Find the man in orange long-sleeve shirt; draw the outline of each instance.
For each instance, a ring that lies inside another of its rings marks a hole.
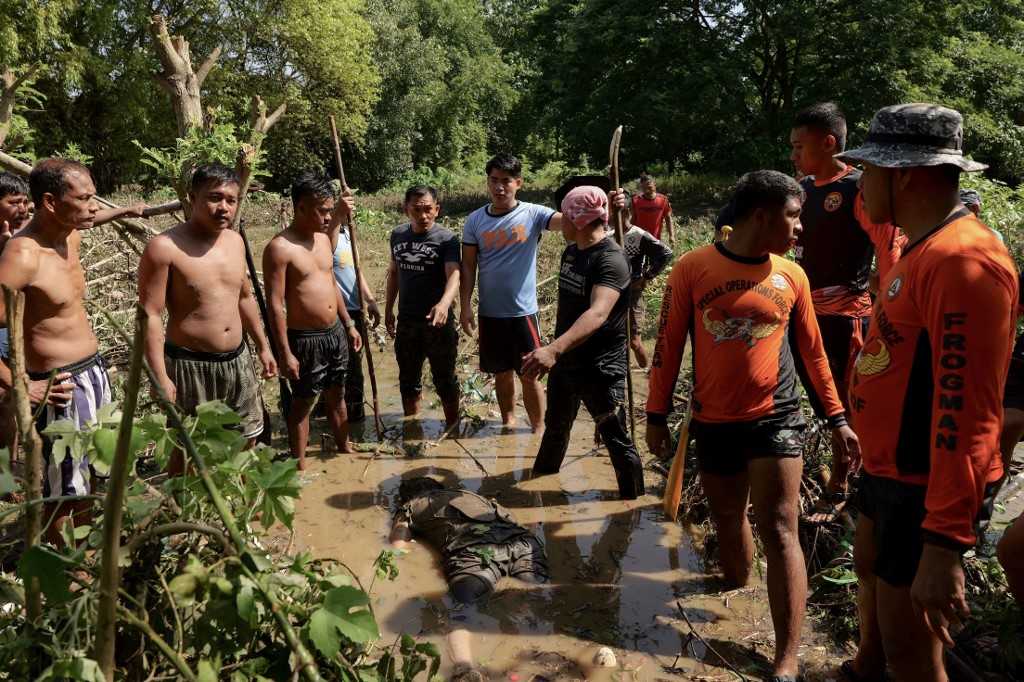
[[[647,441],[652,453],[662,450],[668,437],[666,421],[688,333],[693,336],[695,378],[691,432],[695,439],[701,479],[721,543],[720,560],[727,581],[742,586],[749,578],[755,548],[746,510],[750,499],[767,556],[769,597],[776,634],[774,681],[798,679],[797,653],[806,600],[807,578],[797,531],[805,422],[800,410],[799,382],[790,339],[792,335],[814,391],[837,437],[836,442],[858,457],[857,439],[848,425],[832,377],[816,320],[808,279],[799,265],[779,256],[789,251],[799,234],[803,192],[794,179],[775,171],[756,171],[741,177],[732,198],[734,230],[726,243],[715,243],[687,253],[673,267],[663,301],[660,326],[650,377]]]
[[[899,681],[946,682],[941,646],[953,646],[948,627],[967,614],[961,554],[976,542],[975,524],[1003,471],[999,450],[1003,390],[1013,341],[1018,289],[1016,268],[1000,239],[961,204],[958,191],[960,173],[986,167],[964,158],[962,118],[958,112],[932,104],[908,104],[883,108],[874,115],[864,145],[839,156],[865,164],[861,182],[866,208],[873,221],[899,224],[909,239],[900,259],[881,281],[868,336],[853,371],[850,394],[851,418],[862,442],[864,468],[857,503],[860,508],[854,550],[859,582],[860,645],[855,659],[843,665],[848,679],[881,680],[887,664]]]

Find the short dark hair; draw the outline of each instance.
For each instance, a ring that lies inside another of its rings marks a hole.
[[[67,175],[78,172],[91,177],[90,172],[86,166],[74,160],[61,158],[50,158],[38,162],[33,168],[29,176],[29,187],[32,200],[37,207],[41,205],[44,194],[49,193],[58,198],[62,197],[69,187],[67,180]]]
[[[416,185],[408,188],[405,193],[404,198],[404,204],[407,204],[414,199],[429,195],[436,204],[438,200],[438,192],[433,186],[425,185]]]
[[[15,194],[29,195],[29,187],[26,181],[20,176],[10,172],[0,172],[0,198]]]
[[[486,174],[489,176],[493,170],[499,170],[507,173],[514,178],[518,178],[522,176],[522,166],[521,162],[517,157],[507,154],[502,153],[491,158],[487,163],[485,169]]]
[[[736,184],[730,203],[733,209],[733,221],[740,222],[759,208],[777,209],[783,207],[790,198],[804,199],[804,191],[796,180],[786,174],[772,170],[757,170],[743,175]]]
[[[443,490],[445,485],[432,478],[424,476],[418,476],[411,478],[402,480],[399,485],[397,500],[398,506],[403,505],[418,496],[431,492]]]
[[[198,166],[193,173],[190,182],[190,191],[194,193],[197,192],[210,184],[217,186],[227,184],[241,185],[241,181],[235,170],[220,163],[210,163]]]
[[[835,136],[838,153],[844,151],[847,137],[847,124],[845,115],[835,102],[824,102],[811,105],[798,112],[794,119],[793,128],[805,127],[823,133]]]
[[[293,206],[297,205],[304,197],[311,197],[317,200],[324,200],[330,198],[335,198],[336,194],[334,186],[324,174],[310,169],[299,174],[292,183],[290,191]]]
[[[641,183],[649,181],[655,179],[653,175],[645,171],[639,175],[639,182]]]

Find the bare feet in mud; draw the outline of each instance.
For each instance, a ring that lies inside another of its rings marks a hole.
[[[356,454],[357,451],[350,440],[346,440],[342,446],[338,448],[338,452],[344,454]]]

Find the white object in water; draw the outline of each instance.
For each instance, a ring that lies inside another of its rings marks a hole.
[[[610,668],[617,667],[617,660],[614,652],[608,647],[600,647],[594,655],[593,663],[599,667]]]

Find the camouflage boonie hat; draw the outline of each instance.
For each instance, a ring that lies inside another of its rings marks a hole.
[[[968,159],[963,156],[963,119],[959,112],[939,105],[923,103],[915,103],[890,106],[880,109],[873,118],[864,144],[857,148],[836,154],[836,158],[845,161],[864,161],[880,167],[899,168],[942,165],[947,164],[956,166],[966,173],[983,170],[988,166]]]

